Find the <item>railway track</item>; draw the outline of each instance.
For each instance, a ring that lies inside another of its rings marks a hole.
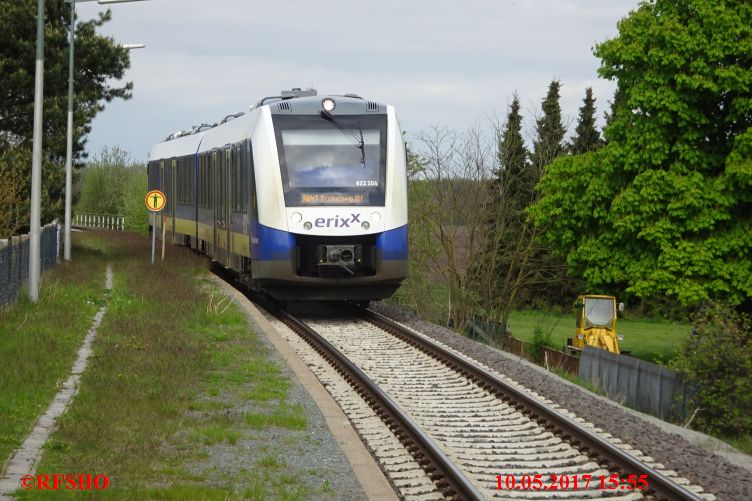
[[[616,438],[466,356],[373,311],[353,308],[336,309],[323,305],[300,316],[284,309],[268,308],[270,320],[332,394],[381,465],[398,493],[405,499],[422,501],[446,499],[465,500],[495,499],[621,499],[712,500],[716,498]],[[587,488],[560,485],[558,489],[535,489],[520,483],[525,475],[531,478],[539,474],[548,482],[552,475],[594,479]],[[602,489],[597,479],[618,475],[620,487],[630,475],[647,475],[646,489]],[[506,477],[515,477],[517,488],[507,488]],[[232,277],[220,271],[219,275],[233,283]]]
[[[609,435],[597,429],[461,355],[399,324],[368,310],[352,311],[346,314],[308,315],[300,318],[286,311],[276,312],[277,317],[319,354],[375,413],[401,445],[401,451],[393,445],[386,449],[386,460],[379,458],[399,491],[405,498],[426,499],[478,499],[501,498],[528,499],[681,499],[696,500],[713,498],[672,473],[661,471],[662,467]],[[587,488],[571,486],[555,490],[521,490],[519,483],[523,476],[538,474],[544,478],[586,476],[596,479],[616,474],[624,486],[629,475],[647,475],[647,487],[643,490],[622,489],[604,490],[596,480]],[[380,445],[387,439],[381,436],[369,444],[378,458]],[[407,470],[414,470],[418,464],[426,478],[402,474]],[[517,478],[518,488],[507,489],[505,483],[506,476]],[[364,410],[355,404],[355,425]],[[353,408],[353,397],[339,397],[348,402]],[[322,372],[321,364],[308,361]],[[411,459],[399,458],[408,453]]]

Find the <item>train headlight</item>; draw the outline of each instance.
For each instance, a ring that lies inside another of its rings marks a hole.
[[[336,104],[334,100],[328,97],[322,100],[322,109],[327,112],[330,113],[336,108]]]
[[[302,214],[298,212],[294,212],[291,216],[292,221],[295,223],[300,223],[302,220]]]
[[[381,220],[381,214],[377,212],[373,212],[371,216],[371,220],[375,223],[379,223]]]
[[[362,222],[361,226],[363,230],[368,230],[370,228],[370,224],[366,221]]]
[[[306,230],[311,230],[312,226],[312,223],[308,221],[303,224],[305,225],[303,225]]]

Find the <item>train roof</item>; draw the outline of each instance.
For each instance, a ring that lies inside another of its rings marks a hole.
[[[270,103],[264,103],[263,106],[268,106],[273,114],[317,115],[322,109],[322,104],[325,99],[330,99],[334,101],[335,107],[332,113],[334,116],[341,115],[349,115],[372,114],[386,113],[386,105],[372,101],[367,100],[359,96],[352,94],[334,95],[308,96],[291,99],[278,100]]]
[[[317,115],[322,109],[322,103],[326,98],[335,101],[335,109],[331,112],[336,115],[384,114],[387,110],[386,105],[365,99],[355,94],[335,95],[318,95],[314,89],[293,89],[289,91],[282,91],[279,96],[265,97],[252,106],[250,112],[242,112],[228,115],[218,124],[204,124],[189,131],[181,131],[171,135],[164,141],[155,145],[151,152],[150,159],[172,158],[211,150],[248,137],[257,114],[253,112],[267,107],[272,115]]]
[[[223,147],[229,143],[234,143],[247,138],[256,119],[256,113],[250,112],[222,124],[206,132],[204,140],[200,143],[199,152],[209,151],[215,148]]]
[[[154,146],[149,157],[149,160],[161,159],[179,157],[196,153],[206,131],[203,131],[194,133],[183,135],[173,139],[169,139],[159,143]]]

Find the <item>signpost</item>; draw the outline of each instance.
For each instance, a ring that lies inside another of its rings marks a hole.
[[[156,237],[156,231],[157,213],[161,212],[166,204],[166,197],[160,190],[153,190],[146,194],[145,201],[146,205],[149,211],[152,212],[152,240],[151,259],[151,263],[154,264],[155,257]],[[164,244],[164,233],[162,239]],[[164,258],[164,252],[163,250],[162,258]],[[164,229],[164,220],[162,223]]]

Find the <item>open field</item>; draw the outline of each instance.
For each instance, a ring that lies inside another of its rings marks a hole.
[[[679,352],[691,330],[691,324],[658,319],[630,319],[627,311],[627,319],[619,318],[617,322],[617,332],[625,338],[620,343],[620,348],[630,351],[635,357],[654,362],[667,362]],[[565,346],[566,338],[574,336],[575,326],[575,311],[565,314],[554,311],[530,310],[518,310],[512,312],[509,320],[510,330],[515,337],[528,342],[532,340],[536,328],[540,328],[544,334],[550,332],[553,347]],[[434,283],[428,291],[427,296],[421,298],[425,305],[424,319],[440,325],[446,325],[448,297],[446,288]],[[412,309],[413,298],[411,298],[407,286],[403,285],[389,302]]]
[[[639,319],[625,319],[619,318],[617,322],[617,332],[625,338],[619,342],[620,349],[630,351],[632,355],[638,358],[655,362],[667,362],[678,354],[691,330],[691,324],[659,320]],[[567,338],[574,336],[575,326],[575,313],[562,315],[554,312],[535,311],[527,310],[525,311],[515,311],[511,314],[509,322],[511,332],[516,337],[525,341],[532,341],[535,329],[540,328],[544,334],[550,332],[554,347],[564,346]]]

